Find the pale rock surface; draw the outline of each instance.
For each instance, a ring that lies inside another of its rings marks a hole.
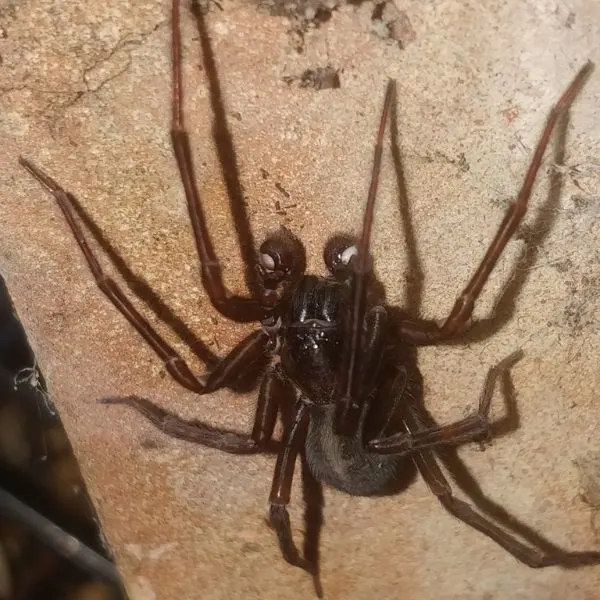
[[[78,197],[135,272],[142,275],[194,331],[222,355],[248,330],[217,316],[200,285],[194,248],[169,137],[169,2],[30,0],[0,6],[0,122],[1,140],[0,264],[78,456],[133,599],[313,598],[309,577],[284,563],[264,517],[274,461],[268,457],[234,457],[166,438],[129,409],[97,405],[97,397],[139,393],[187,416],[242,429],[250,427],[255,397],[220,392],[199,399],[172,384],[158,360],[97,289],[52,198],[16,164],[20,153],[34,159]],[[373,4],[337,7],[327,21],[305,33],[301,55],[290,22],[251,5],[227,0],[207,17],[256,239],[282,222],[299,234],[307,245],[311,270],[321,271],[320,250],[331,231],[358,227],[368,185],[374,137],[387,77],[397,78],[399,127],[416,237],[425,275],[423,314],[443,318],[485,249],[521,181],[549,109],[587,58],[600,63],[600,4],[584,0],[523,2],[518,0],[397,2],[394,30],[401,31],[403,45],[377,37],[382,25],[372,22]],[[597,488],[600,414],[600,72],[595,72],[575,104],[568,132],[562,195],[547,199],[551,153],[543,166],[523,232],[533,245],[513,240],[476,309],[476,317],[488,317],[503,288],[516,280],[519,289],[510,318],[511,302],[502,306],[491,336],[456,346],[423,349],[420,354],[428,407],[441,420],[457,419],[475,406],[487,368],[520,346],[525,356],[513,369],[520,419],[518,431],[495,441],[483,454],[475,444],[460,451],[486,493],[554,541],[572,549],[600,548],[593,512],[599,504],[585,488]],[[322,548],[323,581],[327,599],[590,600],[599,596],[600,567],[575,571],[526,569],[491,541],[446,514],[421,480],[401,496],[379,499],[350,498],[328,489]],[[229,285],[241,289],[240,259],[211,138],[211,114],[196,32],[187,9],[183,11],[187,113],[201,186]],[[386,148],[373,248],[391,302],[403,304],[408,272],[392,161]],[[341,89],[314,91],[281,80],[330,64],[341,70]],[[301,501],[296,489],[292,517],[297,535],[301,530]],[[204,368],[179,344],[199,373]],[[503,413],[501,397],[496,398],[495,416]]]

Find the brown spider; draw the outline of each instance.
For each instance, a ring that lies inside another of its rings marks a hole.
[[[248,266],[249,296],[234,295],[226,288],[205,219],[195,178],[189,139],[183,116],[179,1],[172,0],[173,91],[172,96],[172,142],[187,201],[205,289],[215,309],[235,322],[259,322],[259,326],[203,377],[196,376],[176,352],[137,311],[114,281],[104,274],[77,221],[77,200],[32,163],[21,157],[21,164],[54,195],[100,288],[164,362],[169,373],[181,386],[203,395],[223,387],[231,387],[258,362],[277,357],[262,377],[253,429],[250,435],[215,427],[196,421],[185,421],[142,397],[106,398],[104,403],[129,405],[139,411],[166,434],[231,453],[246,454],[277,450],[277,458],[270,497],[269,517],[285,560],[311,573],[318,596],[322,595],[318,569],[318,546],[308,538],[319,539],[313,522],[307,519],[307,539],[302,556],[293,542],[288,507],[296,457],[301,456],[308,516],[316,517],[316,530],[322,523],[322,482],[353,495],[376,495],[396,492],[409,483],[406,477],[414,464],[446,511],[488,536],[529,567],[560,565],[571,567],[600,563],[600,551],[566,552],[545,541],[528,546],[467,503],[456,498],[438,463],[438,448],[480,439],[489,432],[488,414],[495,382],[522,355],[518,351],[489,370],[477,411],[462,420],[439,427],[421,407],[421,379],[410,348],[450,340],[468,329],[475,303],[505,247],[522,220],[545,151],[559,116],[568,110],[593,67],[587,62],[551,111],[516,201],[511,205],[479,266],[442,324],[409,316],[382,303],[370,267],[369,248],[385,130],[395,95],[395,81],[389,81],[377,136],[371,182],[360,238],[340,233],[330,238],[323,252],[329,276],[306,275],[303,244],[285,228],[267,237]],[[191,3],[206,55],[205,18],[196,0]],[[281,442],[272,440],[278,414],[285,426]],[[509,520],[513,529],[523,533],[527,528]]]

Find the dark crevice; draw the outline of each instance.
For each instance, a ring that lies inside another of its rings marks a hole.
[[[83,597],[87,593],[104,600],[126,600],[126,595],[73,452],[57,411],[46,390],[46,385],[24,331],[15,312],[4,281],[0,277],[0,561],[7,569],[0,569],[0,596],[16,600],[59,600]]]

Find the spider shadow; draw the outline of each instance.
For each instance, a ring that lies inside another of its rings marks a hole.
[[[470,331],[451,343],[464,345],[486,339],[501,329],[514,316],[516,301],[528,279],[529,273],[539,256],[539,249],[550,233],[559,212],[561,194],[563,186],[563,176],[557,169],[551,169],[549,194],[544,204],[539,208],[534,222],[525,235],[521,234],[525,246],[517,261],[512,278],[496,302],[493,317],[475,323]],[[434,451],[458,487],[482,513],[491,517],[502,526],[520,536],[531,544],[548,553],[564,553],[562,549],[552,543],[531,527],[513,516],[502,506],[487,496],[458,454],[458,448],[445,447]],[[419,315],[422,306],[424,274],[416,242],[416,238],[409,205],[406,181],[400,153],[397,119],[397,108],[394,103],[391,112],[391,148],[396,177],[403,233],[408,256],[409,272],[407,283],[406,310],[394,310],[395,319],[401,320],[406,314]],[[514,386],[508,371],[501,376],[501,390],[505,403],[505,415],[490,426],[490,438],[498,438],[514,431],[521,425]],[[570,113],[566,111],[559,118],[556,128],[553,149],[553,160],[555,165],[562,165],[565,157],[566,136]],[[423,404],[421,395],[421,403],[416,409],[425,427],[435,427],[439,425]],[[413,355],[406,357],[416,362],[415,352],[412,348]]]
[[[227,193],[244,265],[246,286],[255,297],[258,293],[258,274],[255,268],[256,261],[255,254],[255,240],[250,225],[244,191],[240,176],[237,155],[228,121],[214,52],[211,43],[205,19],[205,14],[209,8],[203,8],[197,0],[192,0],[192,11],[195,16],[202,54],[203,65],[208,84],[209,96],[213,117],[212,133]]]

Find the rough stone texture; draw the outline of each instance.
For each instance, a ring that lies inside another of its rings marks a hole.
[[[218,393],[199,399],[172,384],[158,361],[97,289],[51,197],[16,164],[19,153],[35,159],[78,196],[127,261],[202,338],[223,354],[247,330],[217,317],[201,288],[184,202],[169,141],[169,2],[28,0],[0,5],[1,148],[0,264],[68,430],[133,598],[312,598],[310,578],[285,564],[263,519],[274,459],[233,457],[165,438],[129,409],[100,407],[97,397],[138,392],[187,416],[242,428],[251,425],[253,397]],[[387,76],[399,79],[399,125],[414,224],[425,276],[423,313],[442,318],[484,251],[510,199],[516,194],[547,112],[584,60],[600,61],[600,5],[587,0],[463,2],[410,0],[396,3],[406,35],[404,49],[373,34],[373,5],[339,6],[328,21],[305,32],[301,55],[289,22],[250,5],[225,0],[222,11],[211,10],[209,24],[256,238],[284,222],[306,241],[312,269],[320,270],[320,249],[331,230],[357,227],[367,190],[375,130]],[[600,249],[599,136],[600,73],[594,74],[575,105],[568,132],[563,189],[559,199],[547,199],[549,158],[542,170],[521,238],[512,242],[477,307],[476,316],[487,317],[505,285],[517,282],[514,311],[493,336],[457,346],[423,349],[420,354],[429,408],[442,420],[460,417],[476,403],[487,367],[521,346],[526,354],[514,370],[521,426],[483,453],[473,446],[460,451],[488,494],[556,542],[570,548],[600,548],[592,514],[598,477],[600,374]],[[522,566],[492,542],[446,514],[420,480],[401,497],[356,500],[328,490],[322,549],[323,581],[327,598],[486,599],[592,599],[600,587],[600,567],[568,572],[555,568],[534,571]],[[240,289],[240,262],[210,134],[211,115],[193,22],[184,10],[187,110],[202,188],[230,286]],[[392,302],[403,303],[407,266],[392,165],[386,151],[374,239],[377,268]],[[341,89],[317,91],[283,83],[282,78],[329,64],[341,70]],[[292,517],[297,534],[301,528],[301,503],[296,494]],[[179,344],[199,373],[204,368]],[[292,206],[279,216],[274,203]]]

